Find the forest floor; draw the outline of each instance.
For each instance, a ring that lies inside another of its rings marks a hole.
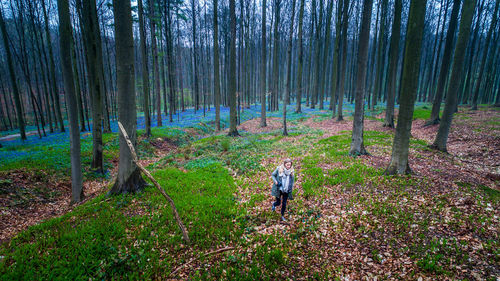
[[[251,280],[276,278],[281,279],[359,280],[364,279],[444,279],[497,280],[500,276],[500,190],[500,110],[482,106],[478,112],[461,107],[455,117],[448,143],[448,154],[429,149],[438,126],[422,127],[430,109],[424,106],[415,110],[410,149],[410,165],[414,174],[407,176],[386,176],[382,173],[389,162],[394,130],[382,127],[383,114],[374,111],[365,121],[365,145],[370,155],[353,158],[348,156],[352,119],[340,122],[332,121],[327,110],[290,118],[289,136],[281,136],[281,118],[269,117],[267,128],[260,128],[258,118],[243,122],[239,127],[242,137],[231,138],[202,127],[153,128],[154,139],[140,138],[138,150],[143,162],[174,200],[193,242],[186,246],[174,221],[169,206],[153,187],[147,187],[144,192],[110,197],[106,195],[116,171],[118,144],[115,133],[105,135],[105,152],[109,173],[101,177],[85,170],[85,202],[76,206],[69,205],[70,182],[67,176],[67,163],[49,158],[10,162],[0,173],[0,273],[1,279],[52,279],[56,278],[85,279],[214,279]],[[270,174],[285,157],[293,160],[297,176],[293,201],[289,201],[286,223],[279,223],[279,209],[271,212]],[[89,163],[91,139],[83,138],[82,153],[84,163]],[[44,144],[39,150],[45,155],[60,148]],[[235,247],[221,254],[204,255],[223,247]],[[21,154],[21,146],[3,148]]]

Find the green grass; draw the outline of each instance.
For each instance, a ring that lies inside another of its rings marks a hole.
[[[414,108],[413,119],[414,120],[419,119],[426,120],[430,119],[432,107],[432,103],[428,105],[418,106]]]
[[[0,262],[0,279],[7,280],[42,280],[69,279],[73,280],[93,278],[102,279],[112,279],[125,276],[131,279],[148,279],[161,276],[172,270],[173,264],[179,264],[176,255],[181,249],[182,237],[168,204],[156,190],[151,187],[136,195],[126,195],[111,197],[100,196],[59,218],[55,218],[31,227],[14,238],[11,243],[2,247],[0,253],[4,257]],[[153,172],[154,176],[176,203],[180,216],[188,228],[193,249],[197,251],[204,251],[238,239],[242,232],[233,221],[238,212],[233,196],[236,187],[227,170],[218,165],[212,165],[202,169],[196,169],[186,172],[171,168]]]
[[[326,186],[333,186],[341,184],[343,188],[350,188],[354,186],[363,184],[371,178],[380,174],[380,171],[362,164],[360,160],[352,157],[348,155],[351,140],[351,136],[349,132],[341,132],[340,134],[319,140],[310,154],[302,159],[302,172],[304,176],[303,188],[305,197],[307,198],[324,194],[327,191]],[[392,137],[388,134],[372,131],[366,131],[364,135],[365,137],[365,145],[381,144],[388,145]],[[321,164],[326,164],[325,168],[321,168]]]

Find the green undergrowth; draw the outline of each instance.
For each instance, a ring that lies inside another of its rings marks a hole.
[[[178,256],[185,248],[180,231],[173,217],[171,209],[165,199],[152,187],[148,187],[142,192],[135,195],[125,195],[108,197],[100,196],[78,207],[73,211],[61,217],[52,219],[31,227],[0,247],[0,280],[48,280],[61,279],[76,280],[92,278],[101,279],[113,279],[126,277],[132,279],[148,279],[167,275],[177,264],[187,262]],[[189,232],[194,252],[200,253],[223,244],[232,244],[241,234],[241,230],[233,221],[239,211],[235,204],[233,194],[235,187],[233,180],[228,171],[219,165],[210,165],[204,168],[190,170],[186,172],[173,168],[156,171],[153,175],[173,199],[181,217]]]
[[[181,148],[177,155],[168,155],[156,163],[152,164],[150,168],[159,168],[168,166],[183,167],[187,169],[200,168],[217,163],[225,166],[240,175],[255,171],[262,169],[261,162],[271,151],[282,150],[287,151],[293,156],[304,152],[305,146],[302,144],[288,145],[283,142],[283,138],[281,130],[277,130],[272,132],[260,134],[241,133],[241,136],[235,138],[224,135],[214,135],[197,140]],[[293,137],[307,136],[314,137],[322,134],[318,131],[304,126],[298,126],[290,129],[289,135]]]
[[[413,120],[419,119],[426,120],[430,119],[432,108],[432,104],[427,104],[429,105],[424,105],[415,107],[414,109],[413,116]]]
[[[343,189],[350,189],[356,186],[365,184],[372,179],[380,175],[381,171],[372,167],[364,165],[360,159],[349,155],[349,151],[351,142],[351,132],[344,131],[337,135],[319,140],[314,147],[302,161],[302,172],[304,176],[303,188],[305,197],[308,198],[312,196],[325,195],[329,188],[340,184]],[[366,147],[373,145],[389,146],[392,141],[392,135],[387,134],[375,131],[364,131],[364,142]]]

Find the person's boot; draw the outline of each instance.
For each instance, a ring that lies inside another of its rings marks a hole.
[[[274,213],[275,209],[275,206],[273,202],[272,206],[272,210]]]
[[[283,217],[285,216],[281,216],[281,221],[286,222],[287,220]]]

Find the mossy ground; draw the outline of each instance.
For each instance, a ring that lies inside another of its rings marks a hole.
[[[112,179],[100,178],[107,185],[98,196],[76,207],[65,215],[47,220],[18,234],[0,247],[0,279],[50,280],[55,279],[179,279],[210,280],[332,279],[374,277],[381,279],[416,279],[421,276],[433,279],[494,279],[500,276],[499,204],[498,180],[492,179],[481,169],[467,163],[473,156],[451,156],[428,149],[429,139],[421,136],[429,133],[416,125],[410,144],[410,162],[415,174],[408,176],[386,176],[382,173],[389,160],[393,135],[393,130],[382,128],[380,120],[366,120],[365,144],[371,155],[352,158],[348,154],[350,143],[349,121],[337,123],[319,113],[317,117],[297,118],[290,123],[290,136],[283,137],[279,129],[254,134],[243,131],[241,137],[231,138],[208,129],[193,138],[191,129],[153,129],[154,139],[140,141],[141,158],[155,160],[147,162],[148,168],[174,201],[189,232],[193,244],[185,245],[169,206],[152,186],[140,193],[109,197],[105,194]],[[279,223],[279,214],[271,211],[270,172],[285,158],[292,158],[297,174],[294,200],[289,202],[286,225]],[[458,131],[451,135],[463,132],[460,126],[481,127],[483,135],[497,134],[496,123],[481,122],[461,112],[457,116]],[[115,158],[118,149],[116,135],[110,135],[106,142],[107,159]],[[219,255],[203,256],[208,252],[229,246],[235,249]],[[428,115],[430,107],[417,114],[417,123]],[[187,262],[192,262],[172,276],[171,272]],[[14,162],[7,170],[28,165]],[[171,144],[166,150],[158,138]],[[57,165],[48,167],[60,172]]]

